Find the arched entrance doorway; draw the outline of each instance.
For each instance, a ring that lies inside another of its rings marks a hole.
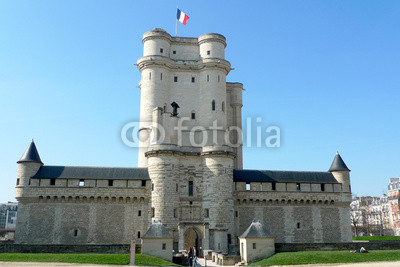
[[[200,231],[194,227],[193,227],[186,230],[184,236],[184,248],[185,250],[189,250],[189,248],[195,246],[198,251],[201,246],[202,248],[202,236]]]

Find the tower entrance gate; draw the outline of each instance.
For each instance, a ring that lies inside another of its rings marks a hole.
[[[184,249],[188,251],[190,248],[191,247],[195,246],[198,251],[200,247],[202,247],[203,240],[202,238],[202,234],[199,230],[194,227],[191,227],[185,231],[184,238]]]

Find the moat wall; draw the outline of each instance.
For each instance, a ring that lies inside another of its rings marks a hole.
[[[113,244],[91,245],[73,245],[69,244],[59,245],[37,245],[15,244],[6,243],[8,244],[0,244],[0,253],[103,253],[107,254],[120,253],[129,253],[129,244]],[[341,250],[355,250],[363,247],[369,250],[389,250],[400,249],[400,241],[372,241],[368,242],[356,242],[334,243],[276,243],[275,248],[276,252],[316,251],[320,250],[324,251]],[[141,253],[141,244],[136,244],[136,252]]]

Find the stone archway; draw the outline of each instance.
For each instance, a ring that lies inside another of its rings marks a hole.
[[[198,251],[201,246],[202,248],[202,243],[203,243],[201,231],[194,227],[191,227],[185,231],[184,238],[184,248],[187,252],[189,249],[189,248],[195,246]]]

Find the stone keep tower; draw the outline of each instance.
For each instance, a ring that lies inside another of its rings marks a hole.
[[[224,251],[228,250],[229,240],[233,239],[229,229],[233,229],[233,169],[242,169],[242,146],[236,144],[242,141],[237,129],[241,129],[241,114],[243,85],[239,83],[226,83],[226,77],[231,69],[230,63],[225,60],[226,38],[219,34],[204,34],[198,38],[172,37],[163,29],[155,29],[143,35],[144,55],[138,60],[137,65],[141,73],[140,90],[141,88],[139,167],[148,167],[150,177],[152,181],[152,205],[153,221],[161,221],[174,235],[174,244],[180,249],[194,245]],[[172,113],[171,102],[176,102],[179,106],[178,115]],[[234,127],[236,130],[229,133]]]

